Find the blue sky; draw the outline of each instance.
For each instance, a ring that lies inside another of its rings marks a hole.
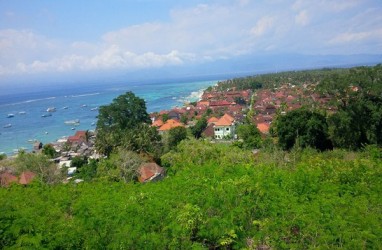
[[[206,64],[223,60],[227,61],[244,56],[250,56],[255,61],[265,54],[277,55],[294,54],[323,56],[327,55],[382,54],[382,0],[317,0],[313,1],[301,0],[252,0],[189,0],[185,1],[165,0],[112,0],[108,1],[36,0],[0,0],[0,78],[18,77],[66,75],[117,72],[133,72],[139,70],[159,69],[165,67],[185,67]]]

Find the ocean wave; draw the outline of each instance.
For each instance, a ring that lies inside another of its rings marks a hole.
[[[98,92],[94,92],[96,93],[90,93],[78,95],[71,95],[70,97],[76,98],[81,97],[92,96],[101,94]]]
[[[10,106],[23,104],[35,102],[54,99],[57,97],[46,97],[48,98],[44,98],[32,99],[24,101],[12,103],[4,104],[0,105],[1,106]]]
[[[190,95],[186,96],[187,97],[182,97],[177,100],[178,102],[183,103],[198,101],[200,100],[202,96],[205,89],[204,87],[203,89],[199,89],[201,90],[191,92]]]

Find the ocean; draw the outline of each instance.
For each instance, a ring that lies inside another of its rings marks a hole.
[[[65,136],[69,136],[74,134],[76,130],[93,130],[97,121],[98,109],[100,106],[109,104],[116,97],[130,90],[146,101],[147,112],[152,112],[171,109],[172,107],[181,106],[186,102],[195,101],[199,99],[204,89],[217,83],[217,81],[191,81],[187,82],[179,81],[168,81],[170,82],[150,83],[118,84],[82,84],[79,86],[71,86],[32,93],[21,93],[1,96],[0,101],[0,152],[12,155],[20,149],[32,151],[33,141],[38,140],[44,144],[55,141]],[[78,125],[66,124],[65,121],[71,121],[77,119],[81,122]],[[47,112],[48,108],[54,108],[55,112]]]

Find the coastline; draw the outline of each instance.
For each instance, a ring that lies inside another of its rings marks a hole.
[[[3,116],[0,119],[0,152],[3,152],[10,156],[15,154],[18,149],[24,149],[29,152],[34,148],[30,141],[38,140],[44,144],[55,142],[63,137],[72,135],[79,130],[90,130],[95,129],[96,117],[99,113],[95,109],[100,106],[109,104],[115,97],[130,90],[142,98],[145,99],[148,113],[156,112],[182,106],[186,103],[199,100],[205,89],[210,86],[216,84],[218,80],[212,81],[205,81],[181,83],[175,83],[152,85],[140,85],[120,87],[105,86],[104,90],[92,91],[88,86],[84,86],[82,93],[73,93],[61,96],[56,93],[46,93],[47,97],[32,98],[26,95],[24,100],[2,104],[0,106],[0,112]],[[65,125],[66,120],[80,119],[82,123],[73,130],[71,126]],[[54,107],[58,110],[52,113],[51,117],[42,118],[41,115],[45,113],[48,107]],[[15,117],[11,118],[4,117],[9,113],[16,113]],[[9,128],[3,128],[3,125],[10,123],[13,125]],[[26,112],[23,115],[19,115],[19,111]]]

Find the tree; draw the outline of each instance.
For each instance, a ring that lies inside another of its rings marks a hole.
[[[297,142],[300,147],[311,147],[316,148],[320,150],[324,150],[332,148],[332,145],[328,135],[328,127],[325,116],[324,116],[319,113],[310,111],[303,109],[299,109],[288,112],[285,116],[279,116],[276,126],[277,134],[279,141],[279,145],[284,149],[288,150],[292,148]]]
[[[162,120],[164,124],[169,118],[168,114],[166,113],[162,115]]]
[[[41,154],[37,154],[20,152],[15,160],[15,164],[17,169],[20,173],[24,171],[28,170],[38,175],[40,181],[50,184],[56,183],[62,180],[61,173],[55,164],[51,161],[45,155]]]
[[[106,179],[112,181],[119,181],[128,182],[136,180],[138,175],[138,170],[139,166],[143,163],[143,160],[137,153],[121,149],[117,152],[112,154],[109,159],[106,159],[100,162],[97,169],[97,173],[98,177]]]
[[[134,133],[137,131],[137,127],[142,124],[150,124],[151,122],[150,118],[146,110],[146,105],[144,100],[135,96],[132,92],[128,92],[114,99],[110,105],[100,106],[97,124],[97,129],[96,146],[100,153],[108,155],[117,147],[121,145],[121,139],[125,133]]]
[[[72,159],[71,163],[71,167],[76,167],[78,169],[82,167],[88,163],[87,158],[84,156],[76,156]]]
[[[177,145],[183,140],[187,138],[187,129],[183,127],[179,126],[180,127],[176,127],[169,130],[168,137],[168,147],[170,150],[176,148]]]
[[[191,132],[194,136],[194,137],[198,139],[199,138],[202,136],[202,133],[207,126],[208,125],[207,120],[204,116],[199,120],[198,120],[196,124],[192,127],[191,128]]]
[[[243,146],[248,149],[259,148],[261,145],[262,140],[261,139],[261,134],[257,127],[253,124],[242,124],[237,127],[237,132],[239,139],[243,139]]]
[[[42,153],[45,155],[50,158],[51,158],[51,159],[56,157],[57,153],[53,146],[50,144],[46,144],[43,146]]]

